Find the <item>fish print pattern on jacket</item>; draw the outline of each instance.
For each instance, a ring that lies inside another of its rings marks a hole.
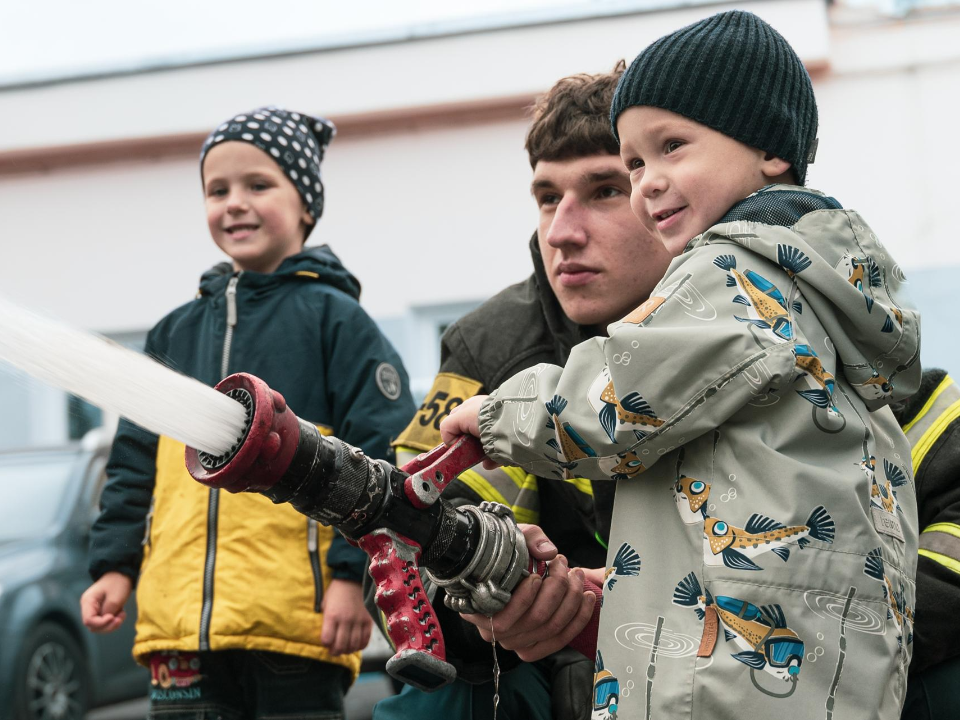
[[[593,703],[591,715],[591,720],[616,720],[620,693],[620,684],[616,676],[609,670],[604,667],[602,655],[598,650],[595,663],[595,672],[593,690]]]
[[[868,289],[880,287],[882,283],[881,271],[876,262],[871,257],[856,257],[849,255],[844,255],[841,260],[841,266],[846,270],[849,282],[864,295],[868,312],[872,312],[874,300]]]
[[[771,282],[754,271],[746,270],[741,274],[736,268],[736,256],[725,254],[716,257],[713,264],[727,272],[727,286],[738,289],[740,293],[734,296],[732,302],[747,306],[747,317],[734,316],[736,320],[753,325],[778,342],[794,341],[793,323],[788,303],[781,291]],[[825,367],[811,345],[798,343],[794,347],[799,378],[805,378],[810,388],[796,392],[817,407],[825,410],[833,417],[841,417],[833,399],[836,378]],[[811,263],[801,251],[781,244],[778,248],[778,256],[781,264],[792,275],[800,272]],[[802,313],[802,306],[798,301],[792,304],[793,312]]]
[[[748,602],[728,596],[712,597],[709,591],[703,592],[695,574],[691,572],[677,584],[673,597],[674,604],[693,608],[701,620],[705,619],[708,612],[715,612],[724,630],[724,641],[733,641],[742,651],[730,656],[754,670],[761,670],[782,681],[794,682],[798,680],[804,654],[804,643],[795,632],[788,627],[781,607],[777,604],[758,607]]]
[[[709,566],[725,566],[732,569],[758,571],[763,570],[753,559],[770,551],[786,563],[790,558],[790,546],[794,545],[801,549],[810,544],[811,538],[829,544],[833,543],[836,531],[834,520],[822,505],[813,509],[804,525],[787,526],[768,517],[755,513],[750,516],[744,529],[707,514],[710,484],[683,474],[681,470],[684,454],[682,448],[678,455],[676,481],[673,488],[677,507],[681,519],[687,526],[703,522],[704,563]]]
[[[597,412],[600,424],[612,442],[616,442],[616,432],[619,425],[630,426],[636,439],[639,440],[663,425],[663,420],[658,418],[654,410],[638,392],[630,392],[621,399],[617,397],[608,369],[604,368],[594,381],[589,391],[590,403]]]
[[[822,505],[814,508],[804,525],[788,526],[759,514],[752,514],[744,528],[733,526],[724,521],[708,516],[704,518],[704,564],[717,566],[722,565],[734,569],[759,571],[763,569],[752,560],[758,556],[770,551],[786,563],[790,556],[790,545],[796,545],[800,550],[808,545],[811,538],[830,544],[835,538],[835,525],[833,520]]]
[[[871,506],[878,508],[892,514],[903,513],[897,498],[895,489],[906,485],[908,481],[906,475],[901,468],[885,459],[883,462],[884,466],[885,480],[882,482],[877,479],[876,470],[876,457],[872,456],[861,461],[860,467],[871,482]]]
[[[546,442],[557,454],[558,458],[544,455],[549,459],[556,463],[566,471],[572,470],[577,466],[577,462],[586,458],[596,458],[596,452],[569,423],[562,422],[560,416],[567,405],[567,400],[558,395],[545,404],[550,417],[545,427],[555,430],[555,437]]]
[[[681,471],[685,451],[682,447],[678,454],[676,469],[676,481],[674,486],[675,500],[682,522],[687,525],[702,523],[707,518],[707,502],[709,498],[711,484],[698,479],[686,476]]]
[[[604,598],[614,586],[619,578],[639,575],[641,564],[641,558],[635,549],[627,543],[622,543],[616,554],[612,566],[605,571],[600,602],[602,607]]]
[[[897,641],[902,646],[905,632],[907,644],[912,643],[913,639],[912,627],[913,623],[913,612],[906,602],[906,597],[902,581],[899,585],[898,590],[894,590],[892,583],[885,573],[881,549],[877,548],[869,552],[865,561],[864,574],[883,583],[883,594],[889,605],[886,619],[894,621],[898,632]]]

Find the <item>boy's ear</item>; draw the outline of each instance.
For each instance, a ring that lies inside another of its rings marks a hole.
[[[304,244],[307,238],[316,222],[315,220],[305,206],[301,216],[301,222],[305,229],[304,236]]]
[[[777,157],[771,153],[766,153],[761,164],[761,170],[766,177],[771,178],[776,178],[789,172],[792,166],[789,162]]]

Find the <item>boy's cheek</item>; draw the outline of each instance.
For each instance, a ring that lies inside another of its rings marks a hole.
[[[630,206],[633,213],[641,222],[648,231],[652,231],[656,229],[655,223],[650,215],[647,211],[645,200],[636,186],[634,186],[631,191]]]

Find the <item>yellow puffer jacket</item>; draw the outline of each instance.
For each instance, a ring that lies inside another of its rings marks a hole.
[[[107,572],[120,572],[138,581],[139,618],[133,655],[143,663],[153,651],[247,649],[279,652],[336,663],[358,673],[359,654],[332,658],[321,644],[321,601],[332,578],[361,582],[368,562],[364,552],[285,505],[275,506],[263,496],[212,491],[192,480],[184,469],[184,446],[121,419],[107,468],[108,479],[101,496],[101,514],[91,529],[90,572],[94,580]],[[375,458],[391,459],[389,444],[415,413],[407,376],[397,353],[358,304],[359,285],[328,248],[320,246],[286,259],[274,273],[234,272],[229,264],[218,265],[202,277],[199,297],[167,315],[148,334],[145,351],[179,372],[212,386],[231,372],[251,372],[284,396],[294,413]]]
[[[266,650],[340,664],[357,676],[360,665],[360,652],[333,657],[320,643],[322,616],[319,605],[332,576],[325,559],[334,531],[303,516],[287,505],[276,506],[259,494],[234,494],[209,490],[189,477],[184,466],[184,445],[162,436],[158,444],[156,481],[137,595],[139,612],[134,657],[143,664],[151,652],[163,650],[230,649]],[[215,553],[212,577],[203,577],[207,553]],[[220,506],[211,513],[211,502]],[[254,578],[264,579],[261,583],[250,582]],[[205,588],[208,601],[204,608]]]

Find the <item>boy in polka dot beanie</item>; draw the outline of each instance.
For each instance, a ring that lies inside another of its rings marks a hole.
[[[324,190],[321,177],[320,165],[327,147],[336,134],[336,127],[331,121],[273,107],[266,107],[238,115],[217,127],[206,139],[200,154],[201,177],[202,181],[204,161],[209,151],[221,143],[237,141],[250,143],[271,156],[289,178],[300,195],[315,223],[322,215],[324,204]],[[312,226],[307,229],[307,236],[312,230]]]
[[[332,529],[254,495],[222,495],[198,485],[185,472],[182,445],[121,420],[112,451],[101,514],[92,530],[90,573],[95,581],[81,600],[84,623],[94,632],[112,632],[124,622],[123,606],[136,585],[138,613],[133,656],[151,669],[150,716],[179,720],[197,717],[343,717],[343,696],[360,671],[360,651],[370,639],[372,621],[363,604],[361,584],[368,560]],[[278,389],[297,413],[374,457],[393,460],[390,445],[416,411],[400,358],[359,304],[360,285],[328,246],[303,247],[325,206],[320,164],[336,129],[330,121],[276,108],[263,108],[235,116],[217,127],[202,146],[200,165],[208,228],[214,242],[231,259],[203,273],[197,298],[167,315],[147,334],[146,353],[212,386],[228,373],[249,372]]]

